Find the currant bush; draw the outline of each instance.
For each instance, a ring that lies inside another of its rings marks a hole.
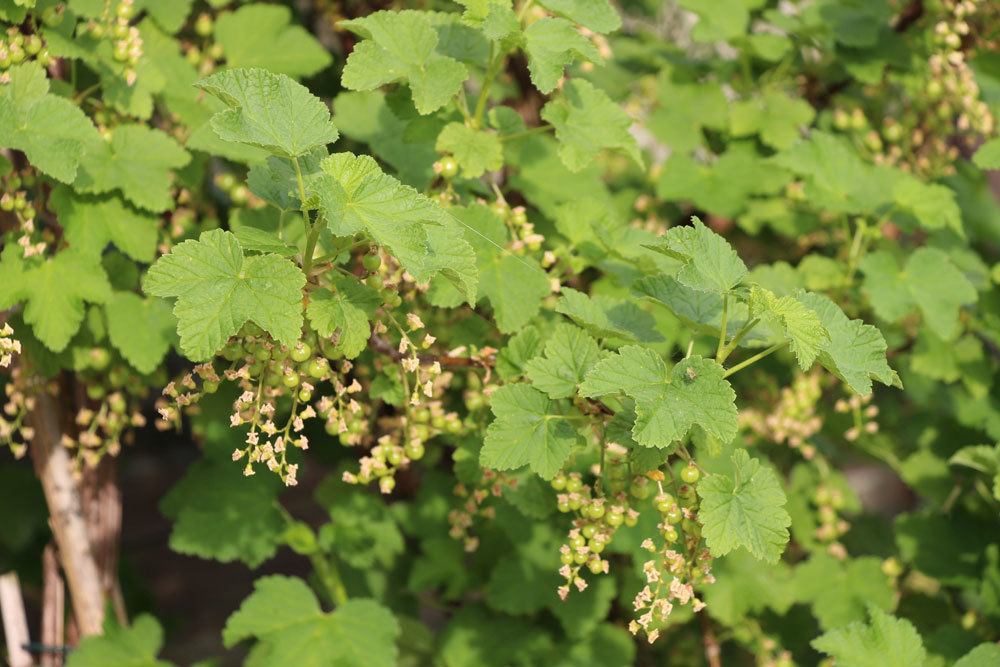
[[[0,445],[12,453],[0,467],[7,528],[0,529],[0,571],[18,574],[32,622],[19,622],[16,577],[0,577],[8,662],[98,667],[182,664],[480,667],[674,665],[958,665],[1000,665],[1000,390],[1000,197],[993,171],[1000,170],[1000,5],[982,0],[504,0],[382,4],[320,0],[0,0]],[[146,553],[126,531],[149,520],[127,483],[140,471],[171,527],[162,547],[211,562],[213,591],[172,558],[167,580],[139,581]],[[157,598],[170,588],[229,619],[219,628],[194,627],[211,613],[173,619]],[[223,578],[265,568],[231,605]]]

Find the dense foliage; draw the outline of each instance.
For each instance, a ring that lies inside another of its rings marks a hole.
[[[175,552],[256,569],[286,549],[309,559],[310,576],[262,575],[220,634],[251,666],[793,665],[1000,665],[1000,444],[1000,208],[987,180],[1000,161],[993,116],[1000,110],[1000,8],[985,0],[458,0],[399,6],[320,0],[290,3],[176,0],[0,0],[0,172],[0,327],[0,363],[6,378],[0,442],[15,458],[34,457],[44,486],[49,452],[64,449],[83,500],[92,473],[128,458],[128,444],[157,430],[192,435],[202,454],[160,503]],[[69,655],[69,666],[157,665],[165,634],[151,615],[128,618],[118,604],[99,635],[83,639]],[[8,463],[0,471],[8,530],[0,529],[0,570],[37,559],[46,510],[27,466]],[[88,635],[71,540],[53,524],[77,626]],[[301,479],[325,520],[297,517],[281,500]],[[122,599],[113,570],[98,603]],[[48,513],[63,516],[47,485]]]

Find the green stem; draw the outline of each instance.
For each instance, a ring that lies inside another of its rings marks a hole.
[[[726,370],[723,378],[727,378],[739,371],[759,361],[773,353],[785,347],[789,341],[784,341],[773,345],[761,352],[734,366]]]
[[[746,323],[734,336],[728,344],[723,348],[721,358],[717,358],[718,363],[722,364],[735,349],[742,340],[759,322],[759,318],[753,318]]]
[[[717,362],[721,363],[723,359],[723,353],[725,349],[725,345],[728,329],[728,293],[723,295],[720,333],[717,346],[716,359]]]
[[[306,194],[303,177],[300,165],[297,157],[293,157],[292,162],[295,172],[300,202],[300,209],[303,216],[303,222],[305,227],[306,237],[306,244],[303,256],[303,270],[308,281],[309,274],[313,265],[313,258],[318,241],[322,226],[318,222],[314,224],[310,221],[310,217],[306,201]]]
[[[78,93],[73,99],[73,104],[79,105],[93,92],[101,87],[101,83],[96,83],[86,88]]]
[[[307,555],[330,601],[336,606],[343,605],[349,598],[342,580],[339,570],[334,562],[326,557],[320,548],[316,546],[314,551]],[[274,505],[289,526],[295,525],[296,521],[287,508],[275,499]]]
[[[349,597],[338,569],[332,561],[327,559],[323,553],[317,551],[310,555],[310,561],[320,581],[326,590],[335,606],[341,606],[346,603]]]
[[[472,120],[473,129],[481,127],[489,94],[493,81],[499,73],[499,69],[503,61],[505,54],[497,48],[496,43],[491,43],[489,62],[485,75],[482,88],[478,97]]]
[[[858,224],[854,235],[849,253],[848,264],[848,271],[845,283],[849,286],[851,284],[859,262],[859,257],[861,254],[862,242],[868,226],[862,222]]]

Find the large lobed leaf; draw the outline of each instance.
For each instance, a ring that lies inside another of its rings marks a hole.
[[[702,500],[699,515],[708,547],[714,556],[722,556],[738,548],[745,549],[757,558],[772,563],[778,561],[789,538],[790,517],[784,507],[786,499],[777,476],[741,448],[732,455],[733,475],[711,474],[696,487]]]
[[[272,73],[262,69],[227,69],[200,80],[196,85],[224,102],[228,108],[215,114],[211,120],[212,127],[221,139],[262,148],[280,156],[292,158],[307,154],[314,149],[335,142],[339,135],[330,118],[330,111],[321,100],[310,93],[308,89],[285,75]]]
[[[177,317],[181,348],[188,357],[196,361],[209,359],[248,321],[253,321],[280,342],[290,346],[299,338],[303,321],[302,310],[302,289],[306,278],[295,264],[277,255],[256,255],[246,259],[235,235],[228,231],[212,230],[201,234],[197,241],[189,240],[177,246],[153,265],[145,277],[144,288],[149,295],[176,299],[174,313]]]
[[[372,599],[350,599],[331,613],[323,612],[314,594],[301,579],[275,575],[258,579],[255,583],[255,590],[229,618],[223,632],[224,644],[230,648],[244,639],[255,638],[259,641],[255,654],[261,664],[303,667],[394,667],[397,663],[396,641],[400,632],[399,624],[389,611]]]
[[[475,303],[478,277],[475,254],[471,246],[464,239],[460,221],[449,214],[432,200],[384,173],[371,156],[356,156],[350,153],[337,153],[322,161],[322,175],[312,184],[331,233],[341,236],[364,232],[378,244],[385,247],[418,282],[428,282],[437,274],[442,274],[454,284],[469,303]]]

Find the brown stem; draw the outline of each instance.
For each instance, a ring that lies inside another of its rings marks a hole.
[[[104,617],[104,600],[100,575],[92,548],[81,504],[79,489],[73,475],[72,462],[66,449],[60,444],[62,432],[57,403],[46,391],[40,391],[35,398],[35,406],[28,418],[36,433],[32,441],[32,452],[36,473],[41,481],[50,516],[50,523],[68,584],[76,621],[82,636],[95,635],[102,633]]]
[[[42,602],[41,643],[46,646],[63,646],[65,642],[65,585],[59,567],[58,559],[54,545],[48,544],[43,551],[43,587]],[[40,656],[40,667],[61,667],[63,663],[63,657],[61,653],[53,652],[43,652]]]
[[[118,584],[119,547],[122,521],[122,504],[116,477],[117,468],[115,459],[106,455],[96,467],[85,469],[80,484],[80,493],[91,544],[99,574],[103,595],[111,600],[117,621],[121,624],[127,624],[128,620]]]
[[[894,27],[895,30],[898,34],[904,32],[924,15],[924,4],[922,0],[915,0],[905,7],[898,17]]]
[[[722,667],[720,655],[721,651],[711,621],[705,613],[700,613],[700,619],[702,628],[704,651],[707,662],[710,667]]]

